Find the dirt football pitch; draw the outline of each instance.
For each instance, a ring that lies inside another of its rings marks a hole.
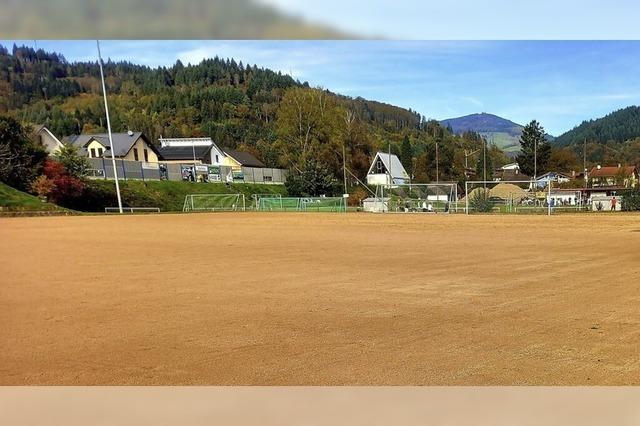
[[[10,218],[0,219],[0,385],[156,385],[198,384],[217,385],[411,385],[502,385],[535,384],[553,385],[640,384],[640,215],[477,216],[449,215],[415,215],[223,213],[219,214]]]

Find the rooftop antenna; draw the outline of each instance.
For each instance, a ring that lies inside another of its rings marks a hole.
[[[107,123],[108,135],[110,146],[112,163],[117,196],[119,211],[120,214],[123,214],[123,210],[118,177],[115,159],[115,153],[111,129],[109,113],[107,99],[106,88],[103,70],[102,59],[100,49],[99,40],[96,40],[98,52],[99,60],[99,64],[103,94],[105,109]]]

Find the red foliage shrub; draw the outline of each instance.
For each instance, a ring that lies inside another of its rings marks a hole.
[[[64,166],[60,163],[51,159],[46,159],[43,172],[46,177],[52,180],[55,186],[53,190],[50,194],[50,199],[54,202],[61,205],[69,204],[72,200],[81,196],[84,189],[84,183],[79,179],[73,176],[69,175]]]

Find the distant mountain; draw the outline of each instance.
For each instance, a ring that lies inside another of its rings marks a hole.
[[[490,142],[494,144],[507,153],[514,154],[518,152],[520,147],[519,140],[523,130],[523,126],[501,117],[492,114],[484,113],[477,113],[461,117],[448,119],[440,121],[443,126],[452,128],[455,134],[460,134],[469,131],[477,132],[483,136]]]
[[[578,126],[567,132],[555,139],[555,144],[559,146],[567,146],[579,144],[583,144],[585,141],[599,144],[622,143],[640,137],[640,106],[631,106],[626,108],[615,111],[603,117],[594,120],[584,121]]]

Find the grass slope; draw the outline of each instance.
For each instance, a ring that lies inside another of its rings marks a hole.
[[[121,193],[124,207],[159,207],[163,212],[172,211],[182,211],[186,194],[224,194],[241,193],[245,195],[247,207],[251,201],[251,194],[275,194],[286,195],[285,185],[242,184],[206,183],[199,183],[175,181],[120,181]],[[107,195],[101,205],[92,206],[92,211],[104,211],[104,207],[116,207],[115,185],[113,181],[91,180],[88,185]]]
[[[55,211],[62,210],[61,208],[53,204],[43,202],[38,198],[34,196],[18,190],[0,182],[0,211]]]

